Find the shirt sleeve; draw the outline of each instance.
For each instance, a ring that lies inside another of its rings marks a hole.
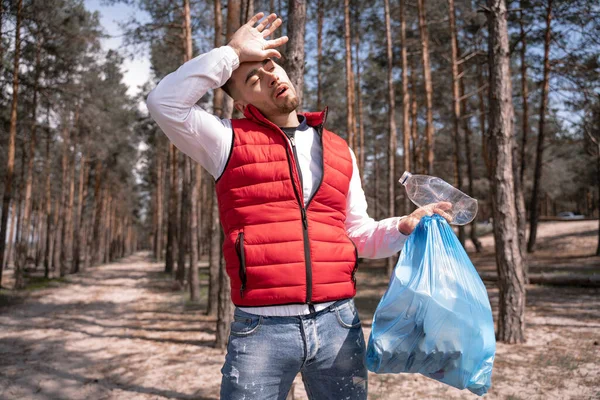
[[[230,78],[232,73],[239,66],[239,60],[234,50],[227,45],[198,56],[182,65],[175,71],[163,78],[154,90],[150,92],[147,98],[147,106],[151,116],[176,147],[200,164],[216,179],[221,175],[228,159],[232,144],[231,120],[221,119],[207,112],[197,105],[198,100],[210,90],[220,87]]]
[[[355,244],[357,248],[359,257],[372,259],[389,257],[401,251],[407,237],[398,231],[397,225],[401,217],[392,217],[377,221],[367,215],[367,201],[362,186],[359,172],[355,156],[351,149],[350,150],[353,166],[353,171],[347,198],[347,212],[345,226],[348,235]]]

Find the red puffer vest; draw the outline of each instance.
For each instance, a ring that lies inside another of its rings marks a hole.
[[[353,168],[348,146],[343,139],[323,128],[326,113],[304,113],[308,125],[316,128],[322,141],[323,155],[323,177],[313,197],[304,205],[301,185],[293,149],[284,133],[250,104],[245,111],[245,119],[232,120],[233,142],[231,153],[224,171],[217,181],[216,186],[221,223],[225,234],[223,249],[227,272],[231,281],[231,294],[233,303],[238,306],[262,306],[305,303],[311,304],[353,297],[356,293],[354,275],[357,264],[356,248],[345,232],[346,200]]]

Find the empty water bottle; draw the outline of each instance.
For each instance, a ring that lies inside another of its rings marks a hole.
[[[467,195],[441,179],[436,177],[424,175],[414,175],[406,170],[399,181],[406,189],[408,196],[413,203],[419,207],[422,207],[433,203],[444,202],[448,202],[452,204],[452,208],[445,212],[452,217],[451,224],[458,225],[465,225],[471,222],[475,218],[478,209],[477,200]]]

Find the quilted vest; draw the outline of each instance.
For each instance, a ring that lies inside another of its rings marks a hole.
[[[309,126],[315,127],[322,142],[323,156],[323,176],[312,198],[304,205],[298,165],[294,156],[294,149],[283,132],[263,116],[258,109],[250,105],[245,110],[245,119],[232,119],[233,141],[231,153],[224,171],[215,184],[221,222],[224,232],[223,252],[230,281],[232,302],[237,306],[264,306],[290,304],[310,304],[350,298],[356,294],[354,274],[357,266],[357,250],[345,231],[346,200],[353,169],[348,145],[342,138],[323,128],[326,112],[304,114]]]

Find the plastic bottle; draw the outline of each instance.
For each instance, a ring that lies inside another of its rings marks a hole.
[[[406,188],[407,194],[411,201],[420,208],[429,204],[441,202],[448,202],[452,204],[452,209],[445,212],[452,217],[451,224],[458,225],[465,225],[471,222],[475,218],[478,208],[477,200],[467,195],[446,182],[440,178],[424,175],[414,175],[406,170],[399,181]]]

